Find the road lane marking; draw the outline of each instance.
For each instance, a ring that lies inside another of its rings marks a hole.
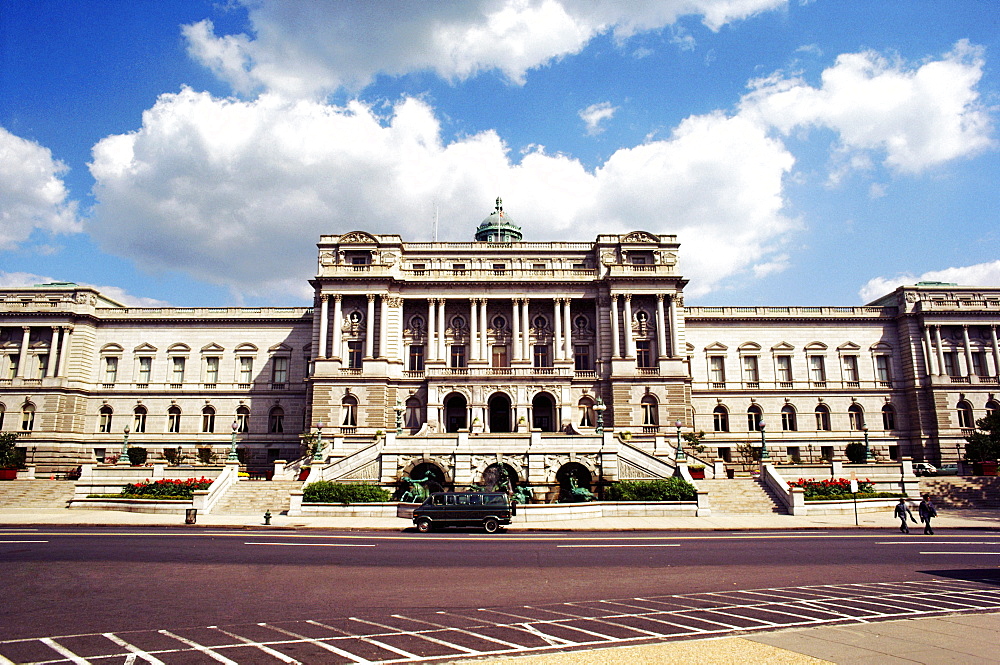
[[[256,545],[279,546],[294,546],[317,547],[376,547],[375,544],[340,543],[294,543],[272,542],[245,542],[244,545]]]
[[[7,541],[0,541],[0,544],[5,544],[26,543],[45,543],[50,542],[47,540],[11,540]]]
[[[941,540],[923,541],[887,541],[877,542],[878,545],[897,545],[902,544],[925,545],[937,545],[941,544],[956,545],[1000,545],[1000,541],[952,541],[950,540],[942,542]]]
[[[648,547],[680,547],[679,543],[641,543],[637,544],[564,544],[555,546],[558,548],[625,548]]]
[[[130,653],[126,661],[130,658],[133,664],[137,656],[141,657],[146,661],[155,665],[166,665],[164,662],[154,657],[148,653],[131,644],[112,633],[102,633],[103,636],[116,644],[128,650]]]
[[[70,650],[57,643],[54,639],[48,638],[42,638],[39,641],[45,644],[77,665],[90,665],[89,661],[79,656]]]
[[[225,665],[240,665],[235,661],[229,659],[222,655],[215,652],[211,648],[178,635],[166,630],[160,629],[159,633],[177,640],[191,647],[213,659]]]
[[[918,554],[925,555],[987,555],[1000,556],[1000,552],[989,552],[959,551],[922,551]]]

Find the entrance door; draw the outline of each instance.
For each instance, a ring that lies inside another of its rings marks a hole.
[[[464,396],[457,393],[453,393],[447,397],[444,402],[445,418],[445,426],[446,432],[453,433],[467,428],[467,402]]]
[[[533,427],[542,431],[548,432],[552,432],[556,431],[556,423],[554,402],[548,394],[544,393],[540,393],[534,397],[532,403],[533,423]]]
[[[504,433],[511,432],[511,406],[509,398],[504,393],[497,393],[490,397],[488,404],[489,408],[489,431],[495,433]]]

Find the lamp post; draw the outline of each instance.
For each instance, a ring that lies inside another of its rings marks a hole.
[[[402,422],[403,406],[398,399],[395,405],[396,425],[396,432],[397,436],[402,435]]]
[[[128,455],[128,440],[130,432],[130,428],[127,424],[124,429],[123,442],[122,449],[118,461],[118,465],[129,465],[130,461]]]
[[[318,422],[316,426],[317,430],[317,440],[312,459],[315,462],[319,462],[323,460],[322,452],[323,448],[322,431],[324,425],[322,422]]]
[[[869,442],[869,429],[867,425],[863,425],[862,429],[864,437],[865,451],[865,456],[866,462],[874,461],[874,455],[870,449]]]
[[[596,422],[595,433],[599,435],[604,433],[604,423],[603,414],[607,407],[603,402],[602,398],[598,396],[594,409],[596,413]]]
[[[676,461],[682,461],[686,460],[687,454],[682,450],[681,427],[683,426],[683,422],[681,420],[677,420],[674,424],[676,428],[677,436],[677,444]]]
[[[232,463],[239,463],[239,459],[237,453],[237,448],[236,437],[239,426],[237,420],[234,420],[231,427],[232,431],[231,439],[231,443],[227,458],[227,464]]]
[[[766,439],[765,434],[766,424],[764,420],[760,420],[758,423],[758,427],[761,434],[761,440],[762,444],[761,451],[761,462],[769,458],[769,455],[766,446]]]

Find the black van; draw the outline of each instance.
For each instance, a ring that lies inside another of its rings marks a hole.
[[[475,526],[480,525],[489,533],[495,533],[501,525],[510,525],[512,516],[516,515],[516,505],[510,502],[507,495],[502,493],[466,492],[443,492],[432,494],[419,506],[413,510],[412,519],[419,532],[427,532],[436,527],[453,526]]]

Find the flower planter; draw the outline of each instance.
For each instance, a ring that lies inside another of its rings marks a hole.
[[[0,469],[0,480],[15,480],[17,476],[17,469]]]
[[[705,479],[705,469],[703,468],[698,469],[689,467],[689,471],[692,478],[696,480],[701,480]]]

